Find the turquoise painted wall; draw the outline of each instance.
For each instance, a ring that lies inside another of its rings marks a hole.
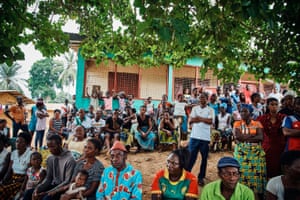
[[[77,108],[83,108],[87,110],[90,103],[90,99],[89,98],[85,98],[83,97],[84,87],[84,67],[85,61],[81,54],[79,49],[78,56],[78,61],[77,66],[78,64],[77,71],[76,92],[76,104]],[[140,106],[144,104],[144,100],[142,99],[135,99],[134,102],[134,106],[136,109],[138,113],[139,111]],[[153,105],[154,103],[155,108],[157,108],[157,107],[160,102],[159,100],[152,100]]]
[[[203,61],[203,59],[198,57],[193,57],[195,58],[188,59],[186,63],[188,65],[192,66],[201,67],[203,64],[204,59]]]
[[[144,100],[140,99],[135,99],[134,102],[134,107],[137,111],[138,114],[139,112],[140,106],[144,105]],[[154,103],[154,108],[157,108],[159,103],[160,103],[160,100],[152,100],[153,101],[151,101],[153,105]]]
[[[172,100],[173,94],[172,96],[173,90],[173,67],[170,65],[169,64],[168,71],[168,101],[171,102]]]
[[[78,52],[77,74],[76,87],[76,105],[78,109],[81,108],[87,109],[90,103],[90,102],[89,98],[85,98],[83,97],[84,87],[84,69],[85,61],[81,54],[80,53],[80,49]]]

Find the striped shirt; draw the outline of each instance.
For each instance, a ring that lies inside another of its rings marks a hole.
[[[57,119],[53,118],[51,119],[53,122],[53,127],[55,130],[60,131],[63,126],[63,123],[61,119]],[[51,134],[55,134],[55,132],[53,132],[53,131],[49,129],[49,133]]]

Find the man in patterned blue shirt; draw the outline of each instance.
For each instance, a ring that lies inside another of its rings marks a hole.
[[[98,200],[106,199],[117,200],[138,200],[142,199],[142,176],[141,172],[133,168],[133,166],[126,162],[127,156],[127,151],[124,145],[120,141],[116,141],[110,150],[110,158],[112,166],[106,167],[101,178],[101,182],[98,190],[96,196]]]

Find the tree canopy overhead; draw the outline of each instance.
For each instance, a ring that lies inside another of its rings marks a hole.
[[[290,82],[290,87],[298,89],[300,85],[299,49],[300,35],[300,2],[295,0],[268,0],[264,1],[254,0],[128,0],[100,0],[29,1],[14,0],[1,2],[1,27],[4,31],[1,36],[1,61],[11,61],[21,55],[17,46],[21,42],[33,41],[35,45],[47,57],[66,50],[67,37],[60,30],[66,19],[75,19],[80,26],[80,34],[85,36],[81,52],[85,58],[94,58],[100,62],[107,58],[108,53],[113,53],[112,59],[118,63],[125,65],[138,64],[145,67],[156,66],[163,64],[170,64],[176,67],[184,66],[186,59],[197,56],[204,59],[203,72],[211,68],[219,78],[225,81],[237,81],[245,69],[253,73],[259,78],[271,78],[283,83]],[[35,12],[25,10],[26,6],[36,6]],[[53,20],[53,16],[59,16],[57,20]],[[222,68],[217,67],[220,62]],[[2,47],[4,40],[6,45]],[[242,63],[244,67],[240,67]]]
[[[20,49],[19,45],[23,43],[25,44],[32,42],[39,51],[45,56],[55,56],[68,50],[69,39],[67,35],[64,34],[61,28],[65,21],[61,18],[58,20],[54,20],[54,7],[48,9],[46,4],[38,2],[40,0],[8,0],[10,1],[2,0],[0,2],[0,25],[1,29],[0,36],[0,63],[6,62],[10,66],[15,60],[24,60],[24,52]]]
[[[32,66],[30,70],[30,77],[28,81],[28,87],[31,93],[31,96],[34,98],[42,97],[47,99],[48,98],[55,99],[56,95],[55,87],[56,88],[61,88],[61,85],[58,80],[60,75],[61,74],[63,70],[63,66],[62,66],[54,60],[49,58],[45,58],[47,59],[40,60],[35,62]]]
[[[16,90],[22,93],[23,93],[22,86],[26,85],[27,83],[25,79],[18,77],[19,73],[20,68],[21,70],[21,65],[20,65],[16,62],[11,65],[13,66],[8,66],[6,63],[0,64],[0,90]]]

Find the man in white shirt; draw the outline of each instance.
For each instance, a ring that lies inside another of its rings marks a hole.
[[[190,117],[190,123],[192,124],[192,128],[189,145],[189,150],[191,154],[191,157],[189,165],[188,170],[191,171],[197,158],[198,152],[200,151],[202,159],[200,167],[200,171],[198,175],[198,184],[201,186],[205,185],[203,179],[205,178],[206,172],[207,163],[209,148],[211,128],[211,124],[213,123],[214,111],[207,104],[208,98],[207,94],[203,93],[200,96],[200,105],[193,107]]]
[[[86,116],[85,111],[82,107],[78,112],[78,116],[76,116],[73,123],[74,127],[79,126],[80,126],[84,127],[85,133],[89,132],[91,127],[92,127],[92,122],[90,118]]]
[[[100,137],[106,122],[105,121],[102,117],[103,117],[103,111],[101,110],[97,110],[96,113],[96,115],[94,119],[93,118],[91,123],[92,125],[93,131],[96,137]]]

